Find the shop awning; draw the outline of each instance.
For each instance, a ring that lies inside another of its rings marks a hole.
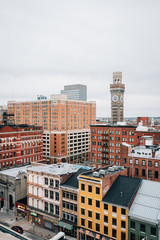
[[[69,230],[72,230],[73,229],[73,225],[66,223],[62,221],[60,221],[59,223],[58,221],[58,226],[65,228]]]

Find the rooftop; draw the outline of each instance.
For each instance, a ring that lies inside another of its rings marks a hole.
[[[103,179],[104,177],[105,176],[109,174],[111,176],[119,172],[121,172],[125,169],[126,169],[125,167],[121,166],[111,166],[113,167],[108,167],[104,168],[96,169],[93,171],[88,171],[81,174],[82,176],[86,176],[95,178],[99,179]]]
[[[31,168],[31,165],[25,165],[27,166],[17,167],[16,167],[8,169],[1,171],[0,170],[0,175],[3,175],[1,174],[5,175],[17,178],[20,178],[18,177],[20,173],[24,173],[27,174],[27,169]]]
[[[145,158],[160,159],[160,146],[154,145],[150,145],[152,146],[137,146],[133,148],[132,147],[132,152],[128,154],[128,156],[135,157]],[[152,154],[152,153],[154,152],[155,153],[154,158]]]
[[[109,203],[114,205],[118,205],[126,207],[130,204],[142,180],[137,178],[133,178],[120,175],[119,175],[109,190],[106,194],[103,199],[103,202]]]
[[[139,189],[135,199],[130,210],[128,215],[132,218],[135,218],[139,220],[142,220],[149,223],[156,224],[160,223],[160,183],[158,182],[146,180],[142,180],[142,183]]]
[[[77,172],[79,168],[88,169],[90,168],[86,167],[83,167],[79,165],[75,165],[66,163],[62,163],[58,164],[53,164],[49,165],[43,164],[44,165],[31,166],[28,170],[36,172],[39,172],[52,175],[63,175],[71,173],[75,173]]]
[[[88,171],[89,169],[80,168],[74,175],[70,177],[68,181],[64,182],[66,183],[61,185],[62,187],[66,187],[78,189],[79,188],[78,185],[78,178],[77,177],[81,174]]]

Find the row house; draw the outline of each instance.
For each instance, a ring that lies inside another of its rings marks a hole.
[[[78,176],[84,172],[89,171],[89,168],[87,167],[83,167],[83,165],[80,169],[63,184],[60,187],[61,204],[60,213],[60,222],[57,224],[60,226],[60,230],[66,233],[66,235],[69,235],[75,238],[77,238],[77,234],[78,216],[78,208],[79,204],[78,201],[79,187],[78,180]]]
[[[128,144],[124,143],[121,144],[121,165],[122,165],[129,168],[129,175],[133,177],[141,178],[150,180],[159,181],[160,181],[160,146],[158,145],[153,145],[153,138],[149,136],[143,136],[145,137],[141,137],[141,145],[134,147]]]
[[[128,239],[133,240],[135,240],[139,239],[140,240],[144,239],[151,240],[159,240],[160,238],[160,187],[160,183],[158,182],[151,181],[147,180],[142,180],[142,182],[134,201],[128,213]]]
[[[0,125],[0,169],[7,168],[12,166],[28,164],[34,162],[38,162],[42,161],[43,157],[43,132],[42,127],[31,126],[25,125]]]
[[[141,179],[128,177],[120,175],[113,184],[102,200],[103,204],[103,207],[104,211],[102,216],[104,221],[102,222],[102,226],[103,232],[101,233],[105,236],[104,239],[118,239],[125,240],[129,239],[128,236],[128,219],[127,215],[130,208],[134,199],[136,193],[141,183]]]
[[[128,169],[120,166],[114,166],[112,167],[108,167],[86,172],[78,176],[79,184],[78,208],[78,239],[92,240],[97,239],[102,239],[106,234],[104,230],[104,205],[102,201],[106,194],[118,177],[119,175],[123,175],[128,176]]]
[[[37,164],[37,166],[32,166],[27,172],[27,198],[28,218],[29,222],[31,222],[43,227],[54,230],[56,232],[60,231],[59,230],[58,222],[60,221],[61,200],[60,193],[60,185],[66,182],[73,174],[77,172],[78,168],[72,165],[66,163],[61,164],[52,165],[41,164]]]

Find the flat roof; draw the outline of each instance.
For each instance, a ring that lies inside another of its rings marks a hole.
[[[29,171],[40,172],[47,174],[54,175],[64,175],[68,173],[74,173],[78,171],[78,169],[82,168],[86,169],[90,169],[89,168],[81,166],[82,165],[76,165],[65,163],[61,163],[59,164],[55,164],[47,165],[45,164],[37,166],[32,166],[28,169]]]
[[[81,179],[84,175],[85,176],[91,177],[99,179],[103,179],[104,177],[105,176],[109,174],[111,176],[119,172],[121,172],[125,170],[126,168],[122,166],[109,166],[105,168],[94,169],[96,170],[88,171],[86,172],[81,174]],[[99,175],[96,176],[95,173],[96,171],[97,175],[99,172]],[[104,174],[101,172],[104,171]]]

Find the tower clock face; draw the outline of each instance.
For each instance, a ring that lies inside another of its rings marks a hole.
[[[118,96],[116,95],[115,94],[112,98],[113,103],[114,102],[117,102],[118,100]]]
[[[123,96],[121,94],[120,99],[122,103],[123,100]]]

